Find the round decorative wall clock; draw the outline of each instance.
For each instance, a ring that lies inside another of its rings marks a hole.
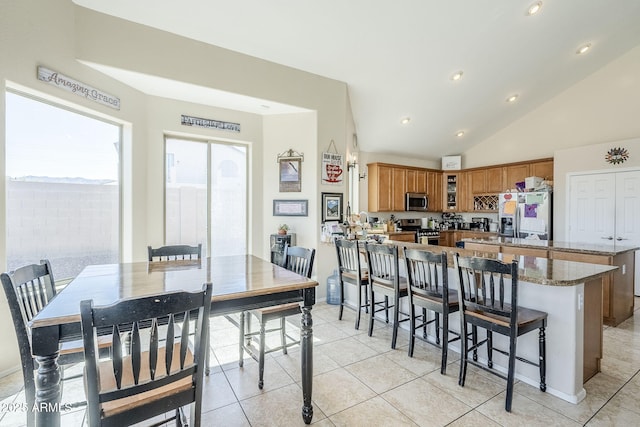
[[[611,164],[620,164],[626,161],[629,157],[629,153],[627,149],[619,147],[615,148],[611,148],[607,153],[605,157],[606,161]]]

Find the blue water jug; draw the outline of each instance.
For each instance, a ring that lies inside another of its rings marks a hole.
[[[327,296],[326,300],[328,304],[336,305],[340,304],[340,293],[338,285],[339,278],[337,269],[334,269],[333,274],[327,278]]]

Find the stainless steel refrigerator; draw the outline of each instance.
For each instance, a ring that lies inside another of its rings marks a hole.
[[[501,237],[510,237],[527,239],[552,240],[552,192],[543,191],[538,192],[501,193],[498,200],[499,212],[499,228],[498,232]]]

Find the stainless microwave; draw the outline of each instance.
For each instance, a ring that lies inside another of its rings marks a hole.
[[[426,193],[406,193],[405,206],[405,211],[427,211],[428,207],[428,197]]]

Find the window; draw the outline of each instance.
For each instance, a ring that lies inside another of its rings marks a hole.
[[[205,141],[196,141],[167,137],[165,144],[166,179],[165,192],[165,244],[203,244],[203,254],[223,253],[227,255],[247,254],[247,146]]]
[[[75,277],[86,265],[119,262],[120,215],[119,154],[121,130],[119,126],[12,92],[6,92],[6,105],[7,255],[7,269],[12,270],[25,264],[36,263],[45,258],[50,260],[57,280]]]

